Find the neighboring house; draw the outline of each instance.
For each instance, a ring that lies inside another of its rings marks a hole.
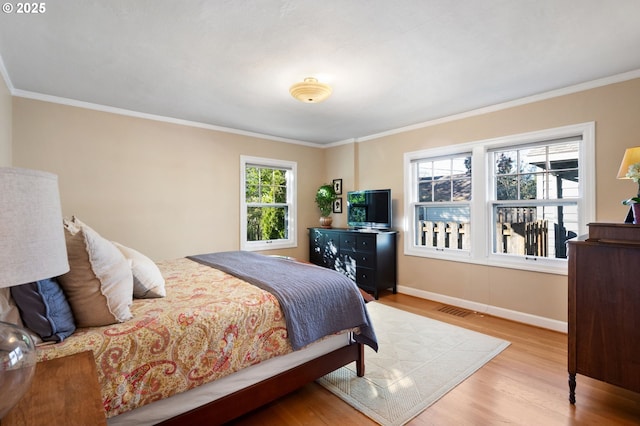
[[[363,140],[323,147],[312,147],[99,111],[10,95],[6,83],[0,83],[0,161],[7,165],[46,170],[58,174],[64,215],[77,215],[105,236],[139,249],[156,259],[179,257],[195,253],[240,249],[240,181],[241,155],[281,160],[297,164],[296,247],[271,251],[305,259],[308,255],[307,227],[317,226],[319,214],[313,200],[318,185],[341,177],[345,191],[356,189],[392,188],[394,196],[394,227],[401,231],[405,225],[405,154],[528,133],[587,123],[594,124],[594,155],[590,155],[596,170],[585,171],[595,178],[593,220],[601,222],[622,222],[627,210],[619,202],[638,190],[632,182],[615,180],[625,148],[640,145],[640,75],[628,76],[581,86],[580,91],[569,89],[485,110]],[[563,331],[567,318],[567,278],[560,268],[545,273],[507,265],[497,266],[480,256],[472,262],[404,254],[407,234],[401,233],[398,247],[399,291],[463,306]],[[334,215],[334,227],[346,225],[345,213]]]

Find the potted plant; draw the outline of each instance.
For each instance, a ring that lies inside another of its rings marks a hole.
[[[326,228],[331,228],[332,218],[329,216],[332,212],[333,206],[336,196],[333,185],[327,184],[323,184],[317,189],[315,200],[318,207],[321,213],[320,222],[321,227]]]
[[[638,193],[636,197],[633,197],[623,201],[622,204],[631,206],[633,213],[633,224],[640,224],[640,162],[630,165],[628,171],[625,176],[631,179],[639,185]]]

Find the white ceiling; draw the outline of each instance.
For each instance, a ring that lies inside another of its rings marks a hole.
[[[57,0],[44,2],[47,11],[41,14],[0,13],[0,54],[11,91],[18,96],[50,96],[298,141],[324,144],[360,138],[605,77],[640,69],[640,1],[634,0],[262,0]],[[290,97],[288,87],[310,75],[333,86],[333,95],[322,104],[304,104]]]

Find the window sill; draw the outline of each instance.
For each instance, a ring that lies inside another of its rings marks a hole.
[[[286,241],[268,240],[270,241],[250,242],[243,242],[241,245],[241,250],[250,251],[261,251],[281,249],[290,248],[296,248],[297,244],[293,241]]]
[[[470,252],[463,252],[457,253],[453,250],[443,249],[445,250],[431,248],[427,249],[409,248],[405,248],[404,255],[411,256],[429,258],[437,260],[467,263],[496,267],[529,271],[534,272],[563,275],[567,275],[567,261],[558,259],[549,259],[530,257],[527,259],[521,257],[499,256],[495,255],[484,259],[473,258]]]

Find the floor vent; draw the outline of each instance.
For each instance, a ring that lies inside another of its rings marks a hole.
[[[460,317],[465,317],[472,313],[470,311],[460,308],[452,306],[445,305],[438,309],[439,312],[441,312]]]

